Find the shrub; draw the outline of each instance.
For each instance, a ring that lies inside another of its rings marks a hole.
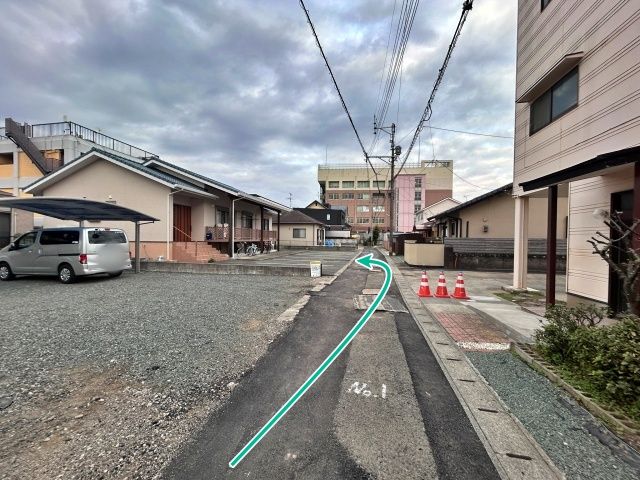
[[[580,305],[573,307],[569,307],[562,305],[549,306],[545,314],[548,323],[535,333],[534,337],[538,351],[550,361],[556,364],[571,362],[572,348],[572,338],[577,330],[586,327],[594,327],[600,323],[607,313],[607,309],[589,305]]]
[[[634,317],[627,316],[618,323],[599,329],[598,341],[595,351],[585,352],[591,359],[591,368],[590,375],[596,388],[605,391],[613,398],[631,401],[640,399],[640,325]]]
[[[582,306],[570,308],[563,306],[549,307],[545,316],[549,322],[535,333],[536,350],[550,362],[567,370],[578,379],[587,382],[590,389],[612,403],[623,406],[626,411],[640,411],[640,323],[637,317],[628,314],[613,325],[597,327],[607,310],[591,306]]]

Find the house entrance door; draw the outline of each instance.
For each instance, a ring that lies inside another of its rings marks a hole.
[[[173,213],[173,241],[183,242],[192,240],[191,237],[192,226],[191,221],[191,207],[189,206],[174,204]]]
[[[633,222],[633,190],[611,193],[611,212],[617,212],[624,223],[631,226]],[[627,305],[622,286],[622,281],[614,271],[610,267],[609,272],[609,305],[612,310],[617,313],[625,310]],[[624,262],[627,258],[626,254],[613,248],[612,255],[616,263]],[[616,232],[612,230],[609,235],[613,240],[617,236]]]

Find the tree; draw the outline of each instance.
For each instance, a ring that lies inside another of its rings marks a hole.
[[[380,230],[378,226],[376,225],[373,230],[372,235],[372,245],[377,245],[377,243],[379,239],[380,234]]]
[[[640,295],[638,282],[640,273],[640,253],[635,247],[640,237],[636,231],[636,227],[640,224],[640,219],[635,220],[631,225],[626,224],[617,212],[611,214],[604,210],[597,210],[594,214],[603,219],[604,224],[608,227],[613,234],[609,236],[597,231],[595,236],[586,241],[593,246],[593,254],[598,254],[610,267],[622,281],[623,293],[627,301],[629,311],[636,316],[640,315]]]

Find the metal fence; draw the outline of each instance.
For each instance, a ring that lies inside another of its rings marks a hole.
[[[138,158],[158,158],[158,155],[114,138],[92,129],[85,127],[74,122],[66,121],[59,122],[29,125],[24,125],[24,133],[31,138],[69,135],[86,140],[114,151]],[[0,135],[3,135],[4,129],[0,129]]]

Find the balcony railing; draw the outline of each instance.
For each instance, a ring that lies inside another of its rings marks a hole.
[[[234,241],[238,242],[243,241],[261,241],[261,231],[263,241],[273,241],[277,240],[277,231],[264,230],[236,227],[234,231]],[[207,236],[207,240],[215,242],[227,242],[231,239],[229,238],[231,227],[227,226],[207,226],[205,229]]]

